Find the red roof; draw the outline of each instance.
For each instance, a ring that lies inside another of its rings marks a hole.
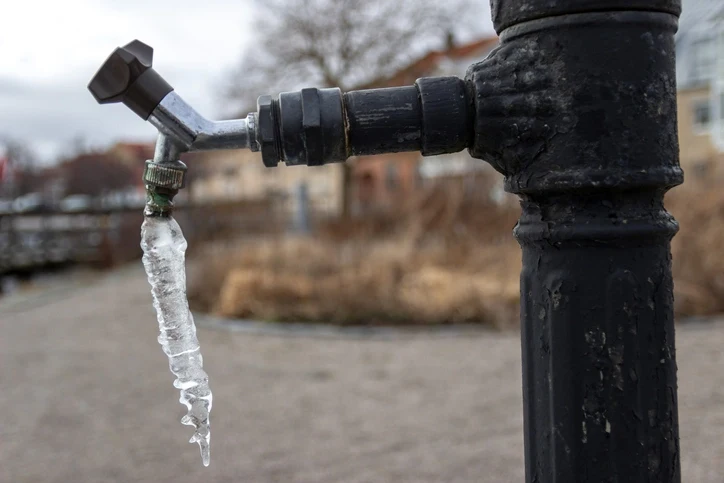
[[[452,47],[446,50],[437,50],[428,52],[427,54],[400,70],[389,78],[375,80],[359,88],[365,89],[396,86],[413,84],[418,78],[430,75],[443,59],[447,59],[458,60],[481,57],[497,45],[498,41],[498,36],[490,36],[465,44]]]
[[[112,149],[117,149],[122,150],[127,153],[139,159],[148,159],[152,158],[154,153],[155,147],[155,143],[139,143],[123,142],[119,142],[114,145]]]

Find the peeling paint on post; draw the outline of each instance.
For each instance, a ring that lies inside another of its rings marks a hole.
[[[663,206],[664,192],[684,179],[678,163],[673,39],[681,6],[677,0],[492,0],[492,13],[502,42],[489,58],[471,67],[466,78],[476,101],[473,155],[487,160],[506,176],[506,189],[521,196],[523,213],[514,232],[524,252],[521,285],[526,481],[543,483],[614,482],[680,482],[678,422],[670,240],[679,227]]]

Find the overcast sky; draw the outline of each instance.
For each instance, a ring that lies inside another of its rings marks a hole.
[[[30,142],[44,159],[50,160],[70,147],[73,139],[79,135],[92,145],[102,146],[116,139],[154,140],[156,130],[120,104],[98,106],[87,90],[87,84],[98,68],[114,48],[137,38],[154,47],[154,66],[188,102],[203,114],[211,117],[220,111],[220,89],[225,75],[237,62],[250,38],[250,2],[243,0],[27,0],[4,2],[0,32],[0,136],[10,136]]]
[[[120,104],[98,106],[87,90],[88,81],[113,49],[136,38],[154,47],[154,68],[193,106],[206,117],[215,118],[223,111],[221,88],[247,46],[252,44],[252,2],[247,0],[10,0],[3,4],[0,32],[0,137],[8,136],[28,142],[44,160],[50,162],[72,146],[74,138],[84,139],[90,146],[102,147],[116,140],[152,141],[155,137],[156,130]]]

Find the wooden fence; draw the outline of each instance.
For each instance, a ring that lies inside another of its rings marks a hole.
[[[0,274],[41,269],[50,265],[73,263],[92,263],[101,266],[110,266],[140,257],[140,227],[143,219],[141,207],[109,210],[89,210],[70,213],[64,212],[50,212],[19,214],[0,214]],[[184,229],[184,233],[190,244],[249,233],[256,235],[281,231],[288,225],[288,216],[272,202],[264,200],[178,207],[174,215]]]

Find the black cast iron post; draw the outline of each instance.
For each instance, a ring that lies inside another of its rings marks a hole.
[[[514,232],[522,248],[521,303],[526,480],[532,483],[624,482],[680,482],[676,373],[670,240],[679,227],[663,205],[664,192],[684,179],[678,163],[674,38],[680,6],[677,0],[492,0],[492,14],[502,45],[488,58],[467,72],[476,98],[473,156],[488,160],[505,175],[506,189],[521,196],[522,215]]]

